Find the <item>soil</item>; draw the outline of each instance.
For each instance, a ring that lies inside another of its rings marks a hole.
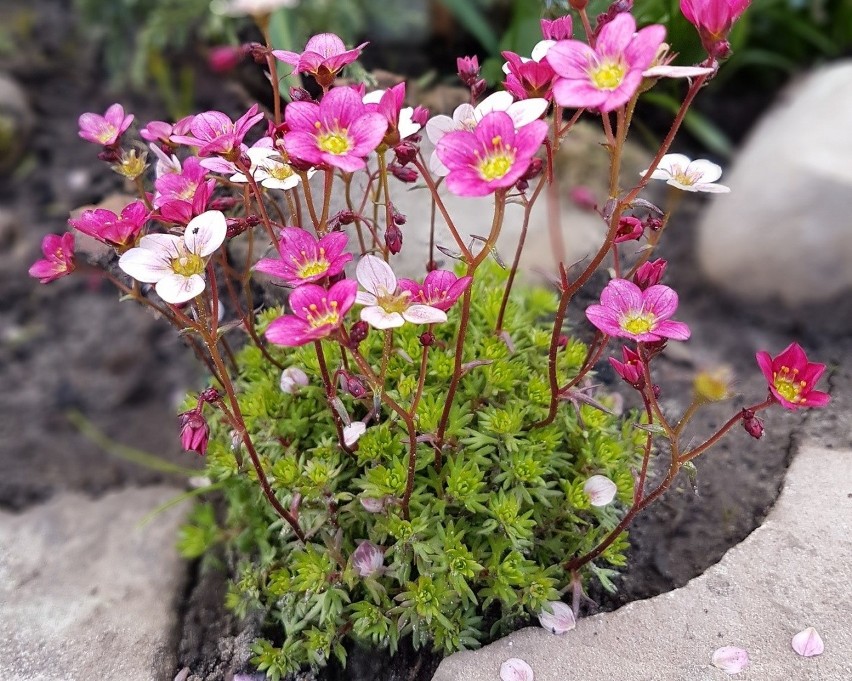
[[[106,172],[92,147],[78,140],[76,118],[83,111],[100,111],[119,100],[141,120],[162,118],[165,114],[151,97],[105,90],[99,48],[80,37],[69,0],[10,0],[0,8],[0,26],[21,27],[16,50],[0,54],[0,71],[14,78],[28,95],[33,133],[18,167],[0,182],[0,384],[5,388],[0,394],[0,508],[18,511],[67,489],[98,495],[115,488],[159,483],[169,476],[110,457],[83,437],[67,420],[69,410],[77,410],[110,437],[187,466],[194,462],[177,448],[175,409],[183,391],[202,380],[189,353],[166,325],[134,306],[119,304],[114,293],[98,281],[72,277],[42,287],[26,275],[44,233],[62,231],[71,209],[96,202],[121,186]],[[699,462],[695,488],[684,475],[664,499],[637,520],[631,532],[630,561],[615,596],[594,592],[586,610],[610,609],[681,586],[713,563],[760,524],[778,494],[797,439],[806,436],[828,446],[849,444],[839,398],[835,410],[791,415],[776,409],[766,416],[766,437],[757,443],[740,429]],[[681,292],[680,317],[693,327],[693,341],[675,345],[656,365],[664,406],[674,412],[686,406],[671,396],[687,394],[694,370],[726,363],[734,369],[742,397],[706,408],[694,422],[695,439],[709,433],[743,405],[763,398],[766,389],[753,360],[757,348],[782,349],[793,337],[834,368],[827,382],[835,396],[849,395],[852,346],[843,320],[852,318],[849,301],[842,299],[789,316],[770,306],[746,309],[697,280],[691,254],[692,224],[701,202],[675,220],[663,245],[672,263],[669,282]],[[227,579],[223,571],[193,564],[182,611],[177,670],[189,666],[196,681],[222,681],[245,667],[247,643],[257,631],[257,622],[238,623],[222,609]],[[430,679],[438,659],[406,651],[393,662],[369,652],[353,651],[345,679],[409,681]],[[199,106],[235,110],[242,105],[243,90],[201,70],[199,80]],[[598,367],[603,381],[616,382],[606,362]],[[341,670],[331,670],[322,677],[330,681],[345,678]]]

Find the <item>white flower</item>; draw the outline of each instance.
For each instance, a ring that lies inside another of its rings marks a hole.
[[[806,657],[818,656],[824,652],[824,644],[818,632],[813,627],[809,627],[794,636],[791,642],[792,647],[795,652],[801,656]]]
[[[355,444],[366,431],[366,425],[361,421],[356,421],[344,427],[343,432],[344,443],[348,448]]]
[[[217,211],[208,211],[192,219],[186,228],[183,236],[164,234],[150,234],[141,238],[139,246],[126,251],[119,260],[119,267],[130,276],[143,283],[153,283],[158,294],[166,303],[177,304],[186,302],[202,293],[206,285],[204,274],[207,260],[224,242],[227,229],[224,213]]]
[[[650,177],[654,179],[666,180],[666,183],[681,190],[693,192],[725,193],[730,192],[729,187],[714,183],[722,174],[721,167],[709,161],[701,159],[692,161],[686,156],[681,154],[669,154],[664,156]],[[647,169],[641,173],[643,177]]]
[[[250,15],[254,16],[269,14],[280,8],[289,8],[299,5],[299,0],[215,0],[210,7],[216,13],[236,17]]]
[[[301,181],[300,175],[295,172],[289,164],[283,161],[277,151],[273,148],[261,146],[254,146],[246,151],[251,163],[249,171],[254,179],[265,188],[286,190],[295,188]],[[244,183],[249,180],[243,173],[237,172],[230,177],[231,182]],[[310,177],[315,173],[315,169],[310,169],[307,176]]]
[[[352,555],[353,565],[361,577],[371,577],[382,572],[383,568],[384,555],[382,549],[368,541],[363,541],[357,548]]]
[[[614,482],[607,477],[602,475],[594,475],[588,479],[584,485],[583,490],[589,498],[591,506],[601,507],[605,506],[612,502],[617,492],[617,487]]]
[[[445,115],[438,115],[427,121],[426,134],[434,146],[447,133],[462,130],[473,130],[482,118],[489,113],[496,111],[503,111],[512,118],[516,130],[540,118],[548,108],[549,102],[541,97],[515,101],[510,92],[498,91],[487,97],[475,107],[467,103],[461,105],[455,109],[452,118]],[[434,175],[442,177],[449,174],[449,170],[433,151],[430,161],[430,170]]]
[[[417,133],[420,129],[421,125],[413,120],[413,107],[403,107],[400,111],[398,125],[398,132],[401,140],[405,139]],[[364,95],[362,102],[365,104],[378,104],[386,90],[376,90]]]
[[[576,622],[573,610],[566,604],[560,601],[550,601],[538,615],[539,621],[542,627],[554,634],[560,635],[575,628]]]
[[[307,374],[298,367],[290,367],[283,370],[280,381],[280,387],[281,391],[287,394],[295,394],[300,388],[308,385],[309,381]]]
[[[715,69],[707,67],[685,66],[673,66],[666,64],[662,64],[651,67],[642,73],[645,78],[657,78],[661,77],[676,78],[689,78],[712,73]]]
[[[163,151],[160,146],[154,143],[150,143],[149,146],[153,154],[157,159],[155,166],[155,177],[158,178],[165,174],[174,173],[181,173],[182,169],[181,163],[177,156],[173,154],[170,155]]]
[[[711,661],[712,665],[730,675],[736,674],[748,667],[750,661],[747,651],[741,648],[730,646],[725,646],[718,649],[713,653]]]
[[[421,304],[412,304],[409,299],[409,291],[397,292],[397,279],[389,265],[379,257],[366,255],[361,258],[356,268],[356,278],[367,292],[359,291],[356,297],[356,303],[367,306],[361,310],[361,319],[377,329],[383,330],[402,326],[406,321],[416,324],[442,323],[447,321],[446,313],[436,308]]]
[[[511,658],[506,660],[501,664],[500,673],[500,677],[501,681],[534,681],[534,674],[532,669],[527,662],[519,658]]]

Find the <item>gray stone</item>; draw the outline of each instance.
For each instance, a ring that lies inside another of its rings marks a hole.
[[[852,61],[846,60],[816,71],[787,92],[751,135],[733,169],[722,181],[731,187],[731,194],[715,197],[698,230],[698,260],[707,277],[727,291],[753,302],[778,299],[793,307],[821,301],[852,288],[852,229],[848,218],[852,211],[852,137],[849,133],[849,122],[852,118]]]
[[[181,508],[170,508],[140,528],[139,521],[148,513],[180,492],[173,487],[155,486],[114,492],[94,500],[78,494],[62,494],[21,514],[0,513],[0,677],[5,681],[90,681],[94,679],[149,681],[173,677],[177,611],[185,577],[185,568],[174,547],[177,528],[184,516]]]
[[[709,664],[713,651],[727,644],[747,649],[752,665],[734,678],[758,681],[837,681],[852,679],[852,593],[849,588],[852,577],[852,452],[804,446],[788,471],[784,490],[763,525],[725,555],[722,561],[682,588],[654,598],[630,604],[614,612],[579,620],[576,629],[557,637],[540,628],[526,628],[477,651],[454,654],[442,662],[432,681],[493,681],[499,678],[500,663],[513,656],[531,664],[537,681],[588,681],[595,678],[623,681],[709,681],[730,678]],[[810,626],[815,627],[826,643],[823,656],[802,659],[791,650],[792,635]]]

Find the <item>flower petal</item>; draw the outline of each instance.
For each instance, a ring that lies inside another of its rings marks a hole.
[[[389,293],[395,293],[397,286],[397,279],[391,267],[381,258],[371,255],[366,255],[361,258],[356,267],[356,277],[363,288],[369,292],[379,296]]]
[[[612,502],[617,492],[617,486],[612,480],[605,476],[601,475],[593,475],[588,479],[584,485],[583,490],[588,497],[591,505],[597,507],[601,507],[606,506]]]
[[[602,305],[617,312],[637,311],[642,309],[644,300],[642,292],[637,285],[630,281],[623,279],[613,279],[606,285],[601,294],[600,301]]]
[[[528,663],[521,659],[517,658],[510,658],[503,662],[500,669],[500,681],[534,681],[534,674],[532,669]]]
[[[181,304],[193,299],[205,290],[206,284],[204,277],[199,274],[194,274],[188,277],[173,272],[171,272],[156,282],[155,289],[158,295],[166,302],[172,304]]]
[[[539,621],[542,627],[554,634],[560,635],[574,629],[576,625],[576,620],[572,610],[568,605],[560,601],[550,601],[538,615]]]
[[[361,309],[360,319],[373,327],[380,330],[384,330],[403,326],[405,322],[404,318],[398,312],[388,312],[379,306],[372,306]]]
[[[741,648],[730,646],[719,647],[713,654],[711,661],[713,666],[731,675],[739,673],[748,667],[750,661],[747,651]]]
[[[203,213],[192,219],[187,226],[184,235],[184,243],[189,251],[203,257],[209,256],[221,246],[225,239],[227,231],[227,226],[225,216],[221,211],[211,210]]]
[[[824,651],[824,644],[818,632],[812,626],[796,634],[792,639],[791,644],[794,651],[801,656],[806,657],[811,657],[821,655]]]
[[[402,314],[403,318],[407,321],[416,324],[423,324],[442,323],[447,321],[446,313],[434,307],[419,304],[415,304],[408,307]]]

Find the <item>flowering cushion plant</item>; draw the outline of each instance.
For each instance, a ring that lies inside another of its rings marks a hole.
[[[738,425],[756,439],[764,433],[763,409],[823,407],[830,398],[815,387],[824,369],[794,343],[775,358],[761,350],[756,360],[767,381],[766,398],[740,410],[703,440],[682,438],[683,427],[704,404],[730,396],[728,378],[719,372],[698,377],[691,406],[677,419],[661,407],[654,362],[670,343],[688,341],[692,330],[676,316],[679,296],[663,282],[668,263],[652,255],[670,215],[640,196],[651,179],[665,179],[675,190],[723,192],[718,165],[668,153],[690,102],[719,68],[720,42],[741,8],[691,3],[688,16],[711,44],[701,64],[673,66],[659,26],[639,27],[621,2],[591,24],[584,8],[577,11],[590,42],[571,39],[576,22],[567,17],[542,24],[542,40],[530,56],[508,54],[506,91],[485,96],[477,57],[458,59],[459,74],[472,96],[451,118],[405,107],[405,84],[374,94],[333,79],[360,54],[329,33],[313,37],[302,54],[251,47],[273,67],[276,57],[318,81],[317,98],[300,90],[282,112],[275,78],[270,116],[253,106],[235,120],[214,110],[173,123],[152,121],[140,130],[158,161],[148,174],[144,157],[122,148],[133,119],[118,106],[80,118],[80,136],[100,147],[101,158],[135,183],[140,197],[119,215],[96,209],[70,221],[71,228],[104,242],[113,253],[102,274],[124,294],[171,322],[209,371],[211,386],[190,399],[179,419],[181,445],[206,457],[210,486],[181,535],[180,548],[190,558],[221,548],[238,568],[226,601],[240,615],[260,610],[281,644],[258,640],[253,663],[271,679],[344,657],[346,637],[395,651],[403,638],[445,653],[473,647],[534,617],[554,635],[571,635],[583,590],[592,579],[613,590],[615,570],[624,565],[629,523],[670,488],[684,468]],[[600,250],[573,268],[555,248],[551,290],[515,284],[530,212],[538,200],[559,201],[552,154],[583,112],[599,119],[611,166],[607,201],[597,211],[604,237]],[[645,172],[628,188],[618,183],[622,149],[640,95],[663,76],[688,76],[683,107]],[[47,236],[30,274],[44,283],[97,268],[74,255],[74,233]],[[444,189],[461,197],[491,197],[494,217],[488,234],[471,235],[442,199]],[[393,201],[398,183],[427,195],[449,230],[449,243],[437,243],[434,220],[401,213]],[[526,215],[511,267],[503,267],[495,249],[511,202]],[[407,261],[429,263],[414,279],[398,277],[406,233],[431,230],[428,251]],[[592,378],[606,359],[640,408],[633,412]],[[596,303],[568,322],[578,292],[606,267],[612,272]],[[215,494],[223,495],[229,512],[218,519],[211,504]],[[427,166],[421,127],[436,147]],[[271,282],[260,305],[256,286]],[[340,196],[346,208],[333,211],[333,196]],[[506,673],[527,673],[514,661]],[[572,606],[559,599],[568,590]]]

